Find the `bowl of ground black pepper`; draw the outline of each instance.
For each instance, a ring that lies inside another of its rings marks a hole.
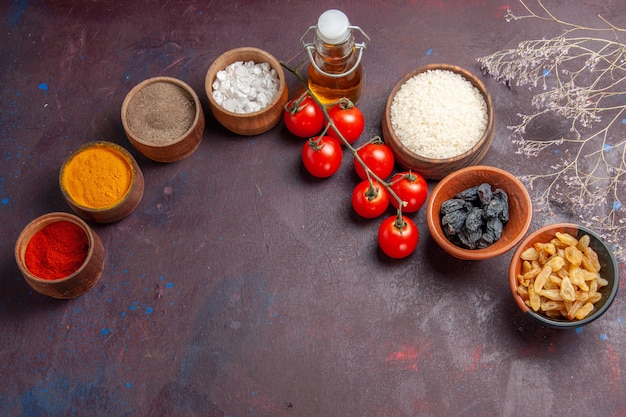
[[[162,76],[145,80],[134,87],[127,95],[123,103],[121,111],[121,119],[127,138],[134,147],[145,156],[155,161],[167,163],[181,160],[192,154],[200,144],[204,133],[205,121],[204,115],[200,101],[195,91],[187,83],[175,78]]]
[[[532,216],[532,201],[525,187],[515,175],[502,169],[490,166],[476,165],[460,169],[446,176],[436,184],[429,196],[426,208],[427,225],[432,237],[441,248],[454,257],[465,260],[485,260],[504,254],[520,242],[530,227]]]
[[[61,167],[59,177],[60,188],[66,201],[76,214],[87,220],[99,223],[109,223],[118,221],[131,214],[141,201],[144,190],[144,180],[143,175],[134,157],[123,147],[114,143],[105,141],[87,143],[70,154]]]
[[[251,136],[261,134],[276,126],[282,118],[285,104],[288,99],[288,91],[284,72],[278,60],[268,52],[254,47],[241,47],[224,52],[210,65],[205,78],[205,88],[209,103],[210,110],[217,121],[227,129],[236,134]]]
[[[104,267],[104,249],[100,238],[82,219],[70,213],[56,212],[43,215],[30,222],[23,230],[17,240],[15,247],[15,257],[19,268],[27,283],[36,291],[44,295],[60,299],[72,299],[84,294],[98,282]]]

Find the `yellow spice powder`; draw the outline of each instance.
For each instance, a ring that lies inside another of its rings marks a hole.
[[[74,201],[83,206],[96,209],[111,206],[123,198],[129,189],[132,181],[132,169],[125,157],[114,149],[107,146],[91,146],[75,154],[67,163],[62,173],[61,184]]]

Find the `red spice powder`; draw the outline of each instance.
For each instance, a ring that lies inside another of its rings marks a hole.
[[[59,221],[47,225],[33,236],[26,247],[25,256],[26,267],[32,274],[42,279],[53,280],[67,277],[77,270],[84,262],[89,249],[88,237],[82,228],[72,222],[64,221]]]

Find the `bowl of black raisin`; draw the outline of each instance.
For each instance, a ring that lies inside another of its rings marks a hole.
[[[440,247],[456,258],[467,260],[483,260],[492,258],[506,253],[519,243],[528,231],[532,218],[532,201],[524,185],[512,174],[497,167],[477,165],[464,168],[449,174],[437,183],[430,194],[426,210],[427,224],[431,235]]]

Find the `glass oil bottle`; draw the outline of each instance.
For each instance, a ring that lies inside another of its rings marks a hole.
[[[325,105],[337,101],[341,98],[345,97],[356,103],[360,97],[364,78],[364,74],[361,61],[363,51],[366,47],[369,37],[359,27],[350,25],[347,16],[339,10],[333,9],[326,11],[319,17],[317,26],[311,26],[300,39],[308,54],[310,62],[308,68],[308,86],[316,97]],[[366,41],[357,44],[352,30],[358,30],[364,37]],[[306,43],[305,38],[311,30],[315,31],[312,42]]]

